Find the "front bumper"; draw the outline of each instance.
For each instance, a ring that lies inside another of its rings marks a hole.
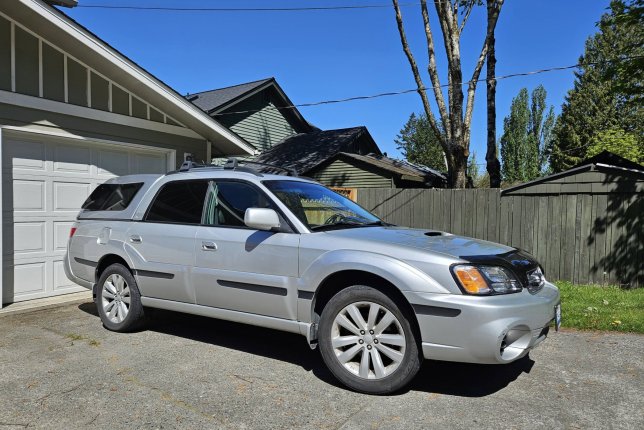
[[[533,294],[524,289],[521,293],[481,297],[464,295],[403,292],[415,310],[421,334],[423,355],[427,359],[490,364],[509,363],[524,356],[547,336],[549,325],[554,318],[555,307],[560,301],[559,291],[556,286],[547,282],[540,291]]]

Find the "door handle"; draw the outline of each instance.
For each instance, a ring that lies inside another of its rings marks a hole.
[[[135,243],[140,243],[142,242],[142,238],[138,235],[131,235],[129,238],[130,242]]]
[[[207,241],[203,241],[202,244],[202,250],[207,251],[216,251],[217,249],[217,245],[213,242]]]

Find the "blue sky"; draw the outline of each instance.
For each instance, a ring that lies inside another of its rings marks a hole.
[[[217,88],[274,76],[295,104],[410,89],[416,87],[409,66],[401,48],[392,8],[327,11],[276,12],[177,12],[113,10],[78,7],[64,11],[145,68],[183,94]],[[596,24],[610,0],[506,0],[497,27],[497,75],[575,64],[582,53],[586,38],[596,32]],[[309,121],[323,129],[330,129],[366,125],[381,148],[392,156],[399,156],[394,139],[412,112],[421,112],[422,105],[416,93],[368,100],[304,108],[300,111]],[[277,7],[388,4],[387,0],[78,0],[81,5],[97,4],[190,7]],[[497,135],[501,135],[503,117],[508,114],[511,100],[522,87],[533,88],[542,83],[548,92],[548,101],[558,113],[566,93],[572,86],[574,74],[569,70],[499,81],[497,87]],[[463,78],[470,79],[475,59],[480,51],[486,23],[485,11],[482,6],[471,15],[462,39]],[[423,28],[418,5],[403,6],[407,34],[421,69],[425,69],[427,59]],[[470,151],[476,152],[479,164],[484,162],[486,132],[485,85],[479,84],[475,104]],[[434,21],[433,28],[437,40],[438,66],[445,84],[445,64],[439,26]],[[401,4],[418,2],[401,0]]]

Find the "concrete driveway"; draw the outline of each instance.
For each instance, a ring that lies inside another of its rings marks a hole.
[[[426,362],[411,388],[397,395],[378,397],[354,393],[338,386],[324,366],[317,351],[311,351],[300,336],[203,318],[160,311],[155,312],[146,330],[131,334],[117,334],[103,329],[92,303],[75,303],[23,313],[0,315],[0,428],[111,428],[115,429],[224,428],[324,428],[408,429],[412,428],[575,429],[644,428],[644,336],[566,331],[554,334],[527,358],[506,367]]]

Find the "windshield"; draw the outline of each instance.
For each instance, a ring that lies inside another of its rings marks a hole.
[[[319,184],[295,181],[278,181],[264,181],[264,185],[283,203],[289,208],[291,212],[311,230],[316,231],[331,229],[386,225],[381,220],[352,201]]]

